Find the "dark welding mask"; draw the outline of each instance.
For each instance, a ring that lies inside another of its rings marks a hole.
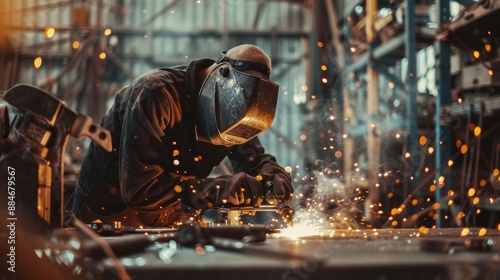
[[[218,65],[208,76],[201,87],[197,105],[196,130],[197,141],[230,147],[231,146],[245,143],[266,130],[271,126],[275,115],[279,86],[270,80],[262,79],[258,76],[242,72],[246,70],[253,70],[269,76],[269,70],[262,65],[249,62],[230,59],[224,56],[217,61]]]

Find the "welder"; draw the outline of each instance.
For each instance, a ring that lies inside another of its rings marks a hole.
[[[275,114],[279,86],[270,80],[271,62],[267,54],[257,45],[243,44],[226,51],[218,60],[206,59],[191,61],[189,65],[155,69],[140,76],[118,92],[112,106],[102,119],[100,125],[111,132],[113,151],[108,152],[92,142],[85,154],[75,189],[66,204],[66,209],[88,224],[97,219],[103,222],[121,221],[122,225],[137,226],[174,225],[200,210],[222,207],[246,206],[259,207],[263,201],[267,192],[272,192],[274,197],[285,203],[289,203],[294,195],[290,176],[277,162],[276,158],[265,151],[257,136],[271,126]],[[210,176],[212,169],[226,157],[230,159],[232,172],[215,177]],[[272,190],[266,190],[264,186],[271,186]]]

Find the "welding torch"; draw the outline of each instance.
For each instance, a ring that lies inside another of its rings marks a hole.
[[[264,189],[266,192],[265,197],[265,201],[276,208],[277,211],[283,219],[288,225],[293,226],[293,211],[290,206],[290,204],[282,199],[276,197],[274,193],[273,186],[273,182],[270,180],[264,184]]]

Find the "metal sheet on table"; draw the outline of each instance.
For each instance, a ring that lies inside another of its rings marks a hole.
[[[133,279],[194,279],[339,279],[500,279],[500,235],[498,230],[464,229],[455,228],[453,229],[431,229],[421,230],[417,229],[341,230],[324,230],[319,235],[297,238],[289,238],[273,234],[264,242],[251,245],[255,248],[262,248],[271,252],[280,252],[279,257],[269,254],[252,251],[231,252],[207,247],[201,254],[190,248],[181,248],[168,264],[163,262],[154,251],[130,255],[120,259]],[[423,252],[419,248],[419,242],[429,238],[445,240],[458,240],[477,237],[490,238],[496,242],[489,252],[456,251],[452,254]]]

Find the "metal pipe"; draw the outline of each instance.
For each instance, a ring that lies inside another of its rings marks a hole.
[[[377,60],[386,56],[396,49],[400,47],[404,44],[405,40],[405,33],[402,33],[389,41],[378,47],[373,50],[372,55],[372,60]],[[369,57],[368,53],[364,55],[352,62],[350,65],[346,66],[346,73],[354,72],[359,70],[367,64]]]
[[[466,176],[466,170],[468,157],[468,153],[465,153],[463,159],[462,169],[461,188],[460,187],[461,192],[460,195],[461,207],[462,209],[465,205],[465,186],[468,182]],[[468,115],[467,122],[465,129],[465,134],[466,132],[465,139],[465,143],[466,145],[469,141],[469,126],[471,122],[472,114],[472,108],[471,108]]]
[[[336,65],[338,73],[342,73],[341,85],[342,89],[342,113],[341,120],[344,120],[343,125],[343,134],[347,136],[348,130],[344,119],[350,119],[353,111],[350,101],[349,90],[345,84],[346,78],[350,71],[347,71],[344,65],[348,63],[348,57],[346,56],[344,47],[340,39],[341,30],[337,27],[338,20],[334,4],[334,1],[326,1],[326,5],[331,33],[333,46],[336,53],[338,62]],[[344,156],[343,173],[346,182],[350,182],[351,176],[352,158],[351,156],[354,150],[354,141],[352,137],[348,137],[343,140],[343,152]]]
[[[449,126],[441,126],[441,106],[446,105],[451,103],[451,89],[450,66],[451,49],[449,44],[439,41],[437,44],[437,54],[438,60],[436,61],[438,69],[438,79],[435,80],[438,84],[438,96],[436,100],[435,118],[436,132],[435,142],[436,148],[435,165],[439,166],[450,158],[450,143],[451,134]],[[440,26],[448,22],[450,17],[450,0],[437,0],[438,16],[438,25]],[[438,217],[436,221],[436,226],[440,228],[442,219],[442,210],[440,207],[437,211]],[[438,187],[435,192],[435,200],[439,201],[441,197],[441,193],[442,189]],[[441,175],[441,170],[437,170],[435,178],[437,183]]]
[[[378,101],[379,97],[378,92],[378,73],[374,66],[374,62],[372,58],[372,54],[376,37],[375,27],[375,23],[377,19],[378,7],[377,0],[368,0],[366,3],[367,16],[366,27],[368,50],[367,84],[366,103],[368,116],[366,124],[368,133],[367,137],[368,175],[368,186],[369,194],[365,201],[365,209],[371,209],[371,205],[378,204],[378,192],[374,185],[376,185],[375,180],[380,160],[380,141],[377,130],[377,120],[379,112],[379,106]],[[371,216],[371,211],[365,211],[365,217],[368,222],[373,222],[374,217]]]
[[[482,136],[480,132],[477,136],[477,141],[476,146],[477,152],[476,152],[474,176],[474,182],[473,186],[477,189],[479,177],[479,164],[481,153],[481,140]],[[483,128],[483,109],[484,107],[482,102],[481,104],[481,109],[479,113],[479,119],[478,124],[479,128]],[[473,215],[473,226],[476,226],[476,215]],[[473,210],[477,209],[476,208],[474,204],[473,206]]]
[[[415,1],[411,0],[406,0],[405,3],[405,44],[405,50],[408,63],[406,82],[407,84],[407,108],[406,125],[408,133],[407,142],[408,140],[408,152],[410,153],[409,162],[411,168],[408,178],[413,178],[409,188],[413,189],[415,180],[414,176],[417,165],[418,156],[417,143],[417,116],[416,107],[417,109],[416,94],[417,81],[416,70],[416,38],[415,15]]]

